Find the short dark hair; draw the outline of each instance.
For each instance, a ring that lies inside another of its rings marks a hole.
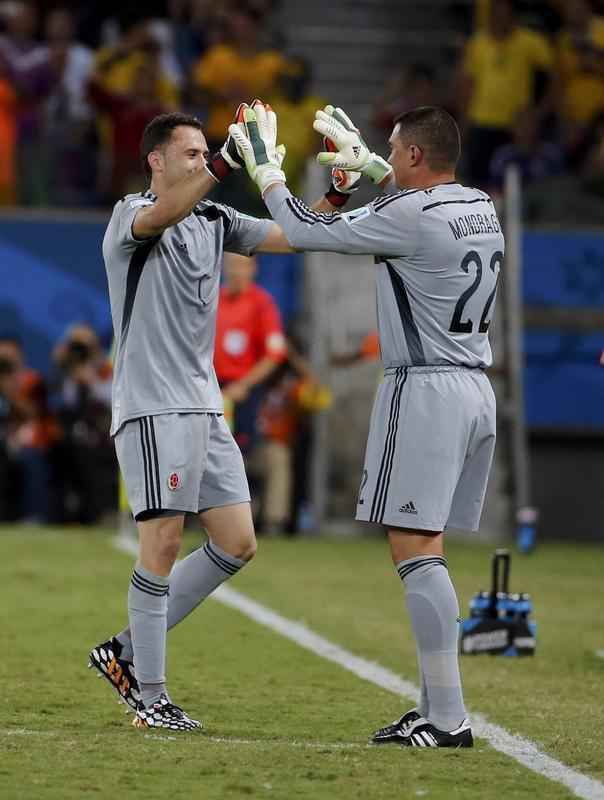
[[[447,111],[439,107],[426,106],[416,108],[401,114],[394,120],[394,124],[399,126],[398,134],[405,143],[417,145],[423,152],[427,165],[434,171],[454,170],[460,158],[461,144],[460,132],[456,121]]]
[[[140,146],[140,153],[142,165],[146,176],[151,177],[152,171],[148,161],[148,155],[159,146],[168,143],[172,135],[173,130],[180,126],[185,126],[192,127],[198,130],[202,131],[202,123],[194,116],[178,112],[173,112],[157,116],[148,123],[143,133]]]

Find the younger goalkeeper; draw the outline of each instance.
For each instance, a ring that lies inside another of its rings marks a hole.
[[[221,396],[213,365],[213,356],[220,275],[224,251],[248,255],[257,252],[283,252],[291,249],[280,228],[271,221],[256,219],[203,199],[216,183],[243,166],[230,136],[218,153],[210,157],[199,120],[175,112],[154,118],[145,129],[141,144],[143,167],[150,186],[146,192],[129,195],[116,204],[105,234],[103,246],[116,344],[115,349],[111,429],[130,507],[135,517],[139,536],[139,556],[132,573],[128,594],[128,627],[91,649],[89,661],[135,712],[135,727],[189,731],[201,726],[172,700],[166,685],[166,634],[222,583],[237,574],[255,555],[256,545],[249,491],[241,454],[225,422]],[[186,511],[197,514],[210,539],[204,545],[176,565]],[[273,152],[278,175],[282,151]],[[235,117],[242,126],[244,103]],[[332,207],[326,198],[321,206]]]

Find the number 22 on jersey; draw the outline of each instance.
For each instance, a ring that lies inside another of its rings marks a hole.
[[[494,252],[490,260],[489,267],[483,276],[483,263],[481,257],[477,251],[473,250],[467,253],[459,266],[466,274],[470,275],[470,266],[474,265],[477,272],[472,283],[460,296],[456,304],[449,329],[452,333],[471,333],[475,331],[474,322],[471,318],[463,320],[464,311],[467,303],[474,294],[478,293],[482,295],[490,289],[477,329],[477,333],[487,333],[490,323],[489,314],[496,294],[498,281],[503,259],[503,253],[499,251]]]

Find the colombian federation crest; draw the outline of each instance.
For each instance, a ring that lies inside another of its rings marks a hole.
[[[172,491],[179,489],[181,485],[181,478],[177,472],[171,472],[168,478],[168,488]]]

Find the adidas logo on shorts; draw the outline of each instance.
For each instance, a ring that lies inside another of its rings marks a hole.
[[[409,502],[403,505],[399,509],[399,513],[419,514],[413,502],[414,501],[409,501]]]

